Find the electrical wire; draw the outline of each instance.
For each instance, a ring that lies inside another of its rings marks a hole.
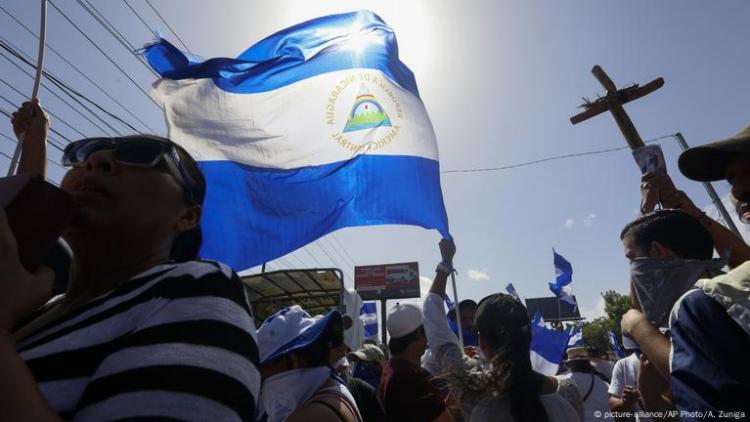
[[[88,97],[61,80],[57,76],[46,71],[43,71],[43,74],[62,91],[66,93],[70,97],[75,100],[74,96],[81,98],[96,108],[107,116],[118,122],[128,129],[139,132],[135,127],[120,117],[106,109]],[[36,66],[28,57],[23,57],[23,52],[18,49],[18,47],[8,43],[7,39],[0,37],[0,47],[9,52],[35,70]],[[99,119],[114,131],[118,131],[99,117]],[[95,115],[91,110],[81,104],[88,111]]]
[[[48,143],[56,149],[57,149],[61,152],[63,152],[64,148],[63,146],[59,145],[59,143],[50,141],[48,138]],[[0,108],[0,114],[2,114],[9,118],[13,118],[12,117],[11,113],[7,110]],[[6,135],[3,135],[8,138],[12,140],[12,138],[11,138]],[[14,141],[12,142],[16,143],[18,142]]]
[[[320,262],[316,256],[311,253],[312,252],[308,250],[307,247],[306,247],[301,248],[312,258],[317,265],[318,269],[319,268],[323,267],[322,263]]]
[[[337,237],[335,233],[331,233],[331,237],[345,255],[347,257],[351,264],[353,268],[356,267],[356,263],[348,252],[343,246]]]
[[[175,36],[185,49],[191,54],[193,54],[190,49],[181,38],[167,21],[158,11],[149,0],[146,0],[146,2],[149,6],[159,18],[168,28]]]
[[[59,121],[66,126],[77,133],[84,138],[89,136],[82,133],[74,127],[69,124],[52,111],[45,108],[45,110],[48,114],[56,119],[56,121]],[[25,98],[25,95],[19,90],[11,85],[6,81],[0,78],[0,83],[2,83],[10,88],[15,92]],[[18,107],[18,105],[12,101],[1,95],[0,97],[8,103],[13,107]],[[56,132],[59,136],[66,140],[66,141],[71,142],[72,140],[66,136]],[[55,129],[50,128],[51,131]]]
[[[46,41],[44,46],[73,69],[80,75],[94,86],[103,94],[117,105],[152,133],[156,133],[158,132],[144,122],[127,107],[125,106],[118,100],[87,75],[55,48]],[[0,11],[4,12],[7,15],[28,33],[38,39],[38,35],[34,32],[14,15],[0,5]]]
[[[50,127],[49,130],[67,141],[71,142],[70,138],[68,138],[64,135],[59,132],[55,129]],[[58,142],[59,146],[53,144],[53,146],[61,151],[61,153],[64,148],[64,144]],[[10,104],[10,105],[15,107],[15,104],[4,96],[0,96],[3,100]],[[12,119],[12,115],[10,111],[3,110],[3,114]],[[6,82],[0,79],[0,82],[6,83]],[[63,121],[62,121],[65,125],[71,127]],[[47,112],[52,114],[49,111]]]
[[[111,135],[111,132],[108,131],[100,126],[58,94],[43,82],[42,81],[41,85],[56,98],[62,102],[98,129],[102,132]],[[0,50],[0,55],[8,61],[22,72],[31,78],[33,78],[32,74],[28,72],[8,57]]]
[[[102,26],[111,35],[149,71],[156,76],[161,77],[146,61],[143,56],[137,53],[138,48],[131,44],[127,39],[102,13],[86,0],[76,0],[78,4]]]
[[[119,64],[118,64],[103,50],[71,19],[58,7],[51,0],[47,0],[59,14],[77,30],[83,37],[87,39],[92,46],[93,46],[113,65],[140,91],[155,105],[161,110],[164,108],[157,102],[126,72],[122,68]]]
[[[441,174],[470,173],[496,171],[505,170],[528,166],[541,163],[558,160],[576,157],[595,155],[630,149],[629,145],[628,146],[613,148],[577,153],[566,154],[510,165],[490,168],[464,169],[441,171]],[[647,144],[675,136],[674,134],[659,137],[643,142]]]
[[[149,33],[153,33],[153,32],[150,26],[136,10],[129,4],[128,0],[124,0],[125,5],[130,9],[133,14],[137,17],[144,26]]]
[[[117,116],[111,113],[92,100],[80,93],[63,82],[53,74],[43,71],[48,80],[75,102],[110,129],[114,133],[122,135],[122,132],[115,128],[100,116],[79,100],[80,98],[86,101],[110,117],[127,127],[137,132],[137,129]],[[0,36],[0,47],[7,52],[32,68],[36,69],[36,65],[28,59],[22,56],[24,54],[12,46],[8,45],[4,38]],[[32,75],[23,69],[15,63],[11,61],[12,64],[24,73]],[[106,131],[90,120],[89,121],[102,131]],[[43,86],[52,92],[43,82]],[[7,59],[8,59],[1,51],[0,53]]]

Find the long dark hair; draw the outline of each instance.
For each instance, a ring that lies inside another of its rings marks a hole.
[[[539,397],[545,377],[533,371],[530,359],[531,324],[525,306],[511,296],[499,293],[484,298],[478,305],[474,325],[485,344],[493,353],[490,372],[486,388],[501,394],[506,394],[509,399],[511,414],[516,422],[524,421],[545,422],[549,419]]]

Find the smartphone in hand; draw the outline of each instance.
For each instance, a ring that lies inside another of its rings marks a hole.
[[[73,217],[74,211],[74,202],[71,196],[43,179],[40,175],[26,173],[0,179],[0,207],[4,208],[11,229],[16,239],[20,259],[23,266],[30,271],[34,271],[41,265],[48,254]]]

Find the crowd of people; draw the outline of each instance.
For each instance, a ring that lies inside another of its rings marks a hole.
[[[71,250],[69,263],[30,271],[20,263],[17,243],[4,212],[0,210],[0,420],[80,420],[161,419],[231,421],[544,421],[745,419],[750,413],[750,249],[740,237],[706,215],[663,173],[646,173],[641,180],[641,216],[625,224],[620,237],[630,268],[631,309],[620,320],[627,356],[608,368],[582,348],[570,348],[555,377],[534,372],[530,357],[532,323],[523,303],[509,294],[494,293],[477,302],[462,301],[446,316],[446,282],[452,272],[456,246],[452,240],[442,240],[434,281],[422,304],[399,302],[387,311],[388,344],[366,342],[354,350],[344,342],[345,323],[337,309],[313,316],[297,305],[278,310],[256,328],[252,306],[235,271],[221,263],[199,259],[200,218],[207,185],[194,159],[179,145],[158,136],[135,135],[117,138],[87,138],[67,145],[61,164],[71,167],[59,186],[74,198],[78,212],[55,249]],[[750,224],[750,127],[734,137],[686,150],[678,160],[683,175],[697,181],[727,180],[739,219]],[[45,175],[47,118],[38,101],[26,103],[13,115],[12,124],[24,145],[19,171]]]

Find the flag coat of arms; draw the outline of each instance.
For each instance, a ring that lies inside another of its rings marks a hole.
[[[250,268],[283,255],[342,227],[384,224],[410,224],[438,230],[445,238],[449,236],[439,176],[438,150],[435,135],[412,72],[400,61],[394,32],[377,15],[364,11],[318,18],[287,28],[260,41],[234,59],[222,58],[203,60],[184,54],[163,38],[143,48],[146,60],[162,77],[153,84],[152,94],[164,107],[169,137],[187,149],[198,161],[208,183],[203,217],[204,243],[201,256],[221,260],[238,269]]]

